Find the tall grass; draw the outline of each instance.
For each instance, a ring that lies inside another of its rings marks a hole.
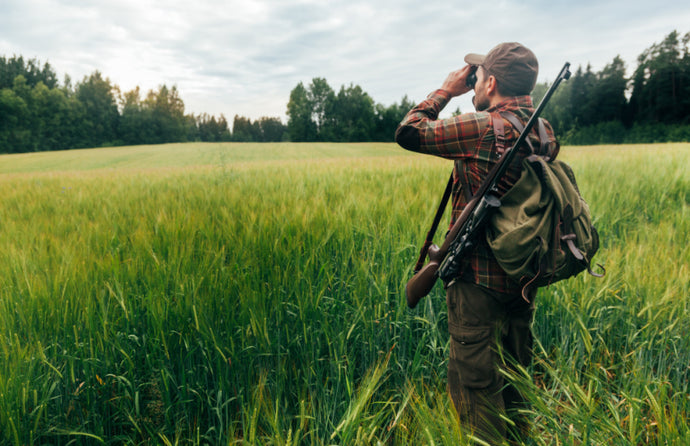
[[[414,312],[404,306],[404,287],[450,166],[443,161],[399,152],[393,145],[234,145],[171,146],[140,149],[130,147],[125,165],[119,149],[104,149],[100,166],[88,153],[83,162],[64,163],[74,153],[2,158],[5,173],[0,178],[0,437],[7,444],[338,444],[455,444],[470,441],[453,420],[453,409],[445,393],[447,338],[445,303],[440,285]],[[597,261],[605,262],[607,277],[601,281],[582,276],[540,291],[535,324],[538,346],[535,368],[513,378],[533,399],[534,444],[686,444],[690,437],[688,383],[690,358],[688,305],[690,146],[566,148],[561,156],[571,163],[597,220],[603,244]]]
[[[614,147],[585,149],[571,159],[597,219],[596,223],[603,237],[603,247],[599,259],[606,262],[607,274],[602,281],[580,277],[543,291],[535,325],[541,353],[536,367],[542,388],[535,391],[533,400],[539,402],[538,417],[548,435],[545,444],[552,444],[554,437],[565,444],[686,444],[690,441],[688,382],[690,375],[690,318],[687,311],[690,294],[690,249],[687,242],[690,231],[690,167],[688,146],[659,145],[650,147]]]

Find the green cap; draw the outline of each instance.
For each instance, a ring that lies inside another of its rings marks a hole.
[[[526,95],[530,93],[536,84],[538,72],[538,61],[533,52],[518,42],[507,42],[495,46],[487,55],[469,54],[464,57],[465,62],[471,65],[482,66],[489,74],[494,76],[504,89],[516,95]]]

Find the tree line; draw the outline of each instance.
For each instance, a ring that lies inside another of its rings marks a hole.
[[[618,55],[600,71],[594,73],[589,65],[585,68],[579,67],[567,82],[562,83],[542,115],[550,121],[563,144],[597,144],[690,141],[690,53],[688,49],[690,32],[681,37],[677,31],[673,31],[660,43],[652,45],[637,58],[638,65],[631,78],[626,77],[626,64]],[[288,106],[288,134],[293,141],[390,141],[397,125],[403,117],[415,104],[406,97],[400,103],[387,107],[377,104],[358,86],[342,87],[337,95],[324,79],[315,77],[307,87],[301,82],[292,90]],[[537,84],[532,95],[536,105],[548,89],[549,83]]]
[[[287,106],[287,126],[278,117],[263,117],[255,121],[235,115],[231,129],[225,117],[185,114],[184,104],[176,87],[162,86],[145,94],[138,88],[123,93],[97,70],[74,85],[68,75],[60,85],[52,66],[15,56],[11,58],[0,57],[0,151],[5,153],[122,145],[151,144],[192,141],[335,141],[392,141],[396,125],[416,103],[405,95],[400,102],[387,106],[377,103],[358,85],[341,86],[337,93],[324,78],[314,78],[306,87],[302,81],[292,89]],[[544,112],[563,144],[594,144],[690,141],[690,32],[682,36],[674,30],[661,41],[647,48],[637,59],[637,67],[631,77],[626,77],[626,64],[618,55],[600,71],[594,73],[590,66],[578,68],[568,82],[563,83]],[[548,82],[535,87],[533,96],[537,104],[548,88]]]
[[[690,42],[690,32],[681,37],[677,31],[673,31],[664,38],[662,42],[653,44],[637,58],[637,67],[630,78],[625,76],[626,68],[624,62],[618,55],[599,72],[593,72],[590,66],[578,68],[568,81],[562,84],[552,98],[543,115],[549,120],[563,143],[577,145],[592,144],[639,143],[690,141],[690,52],[687,47]],[[534,92],[535,100],[540,99],[548,88],[548,84],[539,84]]]
[[[285,139],[286,127],[279,118],[264,117],[253,122],[245,117],[235,116],[233,123],[235,131],[231,132],[225,116],[185,114],[183,101],[177,88],[164,85],[143,95],[139,87],[123,93],[97,70],[74,85],[69,77],[60,85],[55,72],[49,63],[41,64],[36,59],[26,60],[19,55],[10,58],[0,57],[0,153],[12,153],[121,145],[131,145],[194,141],[254,141],[258,142],[281,141]]]
[[[321,141],[344,142],[379,141],[392,141],[396,127],[405,115],[416,104],[404,96],[400,103],[389,106],[378,104],[358,85],[342,86],[337,95],[324,78],[314,78],[307,88],[301,81],[292,91],[287,106],[288,123],[287,131],[291,141]]]

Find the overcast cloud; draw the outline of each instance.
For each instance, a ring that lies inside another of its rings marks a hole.
[[[138,86],[145,92],[160,85],[177,86],[188,113],[224,114],[229,120],[236,114],[256,119],[262,116],[278,116],[286,122],[285,112],[290,92],[300,80],[307,86],[313,77],[324,77],[335,91],[348,84],[360,85],[378,104],[390,105],[406,95],[418,102],[441,84],[448,72],[462,66],[465,53],[473,52],[485,53],[501,41],[519,41],[532,49],[540,60],[539,82],[552,80],[567,60],[576,68],[590,63],[596,72],[620,54],[630,73],[635,69],[637,56],[675,29],[682,35],[690,30],[690,2],[670,0],[650,2],[591,0],[570,1],[544,0],[445,1],[441,0],[246,0],[159,0],[0,0],[0,56],[20,55],[50,63],[61,80],[68,74],[74,83],[97,70],[126,92]],[[451,102],[448,112],[459,106],[464,111],[472,111],[468,97]]]

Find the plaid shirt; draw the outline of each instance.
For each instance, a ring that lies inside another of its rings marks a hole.
[[[535,110],[530,96],[511,97],[486,111],[462,114],[448,119],[438,120],[438,115],[451,99],[450,94],[443,90],[437,90],[429,95],[427,99],[409,112],[398,126],[395,139],[402,147],[416,152],[434,155],[454,160],[453,206],[450,227],[458,217],[468,202],[462,183],[469,186],[470,197],[479,189],[483,180],[500,157],[496,145],[493,124],[498,112],[509,111],[515,114],[524,125]],[[479,236],[479,242],[471,255],[463,260],[461,279],[503,293],[520,293],[520,285],[509,278],[497,262],[484,238]],[[503,195],[520,177],[522,159],[531,152],[525,143],[498,184],[499,195]],[[520,133],[505,119],[505,148],[512,147]],[[550,125],[546,123],[550,151],[557,149],[558,145]],[[535,129],[530,137],[538,146],[539,142]]]

